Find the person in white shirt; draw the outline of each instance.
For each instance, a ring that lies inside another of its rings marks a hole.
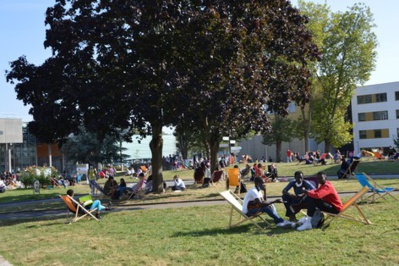
[[[282,203],[282,199],[278,199],[272,202],[267,202],[266,197],[266,189],[264,180],[260,177],[256,177],[254,181],[255,182],[255,186],[247,192],[244,198],[243,205],[243,212],[248,216],[252,216],[257,214],[260,212],[264,212],[268,214],[275,222],[277,227],[285,227],[289,225],[292,228],[294,228],[296,224],[292,222],[285,220],[279,216],[273,204],[274,203]]]
[[[175,175],[174,178],[174,185],[172,186],[172,190],[175,191],[180,191],[178,190],[182,191],[186,189],[186,187],[182,179],[180,179],[178,175]]]
[[[0,181],[0,193],[4,193],[6,189],[6,186],[3,180],[1,178]]]

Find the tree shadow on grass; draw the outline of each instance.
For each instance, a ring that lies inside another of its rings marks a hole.
[[[273,235],[278,235],[288,233],[296,229],[288,228],[280,228],[272,227],[261,230],[257,228],[253,224],[250,223],[246,224],[231,228],[213,228],[194,231],[186,232],[179,232],[172,235],[172,237],[192,236],[193,237],[213,236],[220,235],[233,235],[237,234],[253,232],[253,234],[272,236]],[[267,226],[263,222],[258,224],[262,227]]]

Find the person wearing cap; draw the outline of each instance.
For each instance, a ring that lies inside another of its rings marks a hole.
[[[267,202],[266,192],[266,188],[264,180],[260,177],[256,177],[254,181],[255,186],[247,192],[244,198],[242,211],[248,216],[252,216],[256,215],[260,212],[263,212],[269,215],[274,221],[277,227],[284,227],[289,226],[294,229],[295,223],[290,222],[280,217],[277,212],[275,207],[274,207],[273,203],[282,203],[282,199],[277,199],[271,202]]]
[[[291,205],[297,205],[301,203],[302,208],[306,208],[307,197],[304,197],[303,189],[310,190],[316,189],[315,187],[309,180],[304,180],[304,176],[302,171],[296,171],[294,174],[295,179],[289,182],[287,186],[282,190],[282,199],[284,203],[286,210],[286,217],[290,217],[290,221],[296,221],[295,212],[300,211],[296,209],[295,211],[291,210]],[[294,194],[288,193],[292,188]]]
[[[325,172],[318,172],[317,176],[319,184],[320,184],[318,188],[314,190],[303,190],[304,194],[308,196],[307,205],[307,216],[301,221],[302,225],[297,228],[298,231],[308,230],[313,228],[311,221],[313,216],[315,213],[317,207],[320,211],[324,211],[329,213],[338,214],[342,210],[343,206],[342,202],[336,190],[331,182],[327,181],[327,177]]]

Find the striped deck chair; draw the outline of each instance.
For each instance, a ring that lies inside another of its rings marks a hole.
[[[248,216],[242,211],[243,207],[241,198],[234,194],[229,190],[221,192],[219,192],[222,197],[231,205],[231,210],[229,220],[229,228],[231,228],[239,225],[247,221],[248,221],[254,224],[258,229],[263,230],[271,226],[269,222],[265,220],[262,216],[259,215],[263,213],[259,213],[258,215]],[[232,224],[234,209],[238,214],[239,212],[240,217],[239,221],[233,224]],[[256,218],[260,218],[265,224],[266,222],[266,227],[262,227],[255,221],[253,220]]]
[[[89,210],[85,208],[78,202],[68,195],[63,195],[65,196],[60,195],[60,198],[63,200],[66,205],[68,209],[67,214],[67,219],[69,219],[69,213],[71,212],[75,214],[74,218],[70,222],[75,222],[87,216],[89,216],[89,218],[93,218],[98,221],[99,221],[93,214],[93,212],[97,211],[97,209]]]
[[[328,213],[323,211],[323,213],[327,215],[327,217],[322,227],[321,226],[322,230],[324,230],[329,226],[331,222],[337,218],[341,218],[350,220],[366,224],[367,225],[371,224],[371,223],[365,216],[357,204],[357,201],[362,198],[362,196],[368,192],[370,188],[366,187],[364,187],[348,200],[343,206],[343,208],[341,212],[337,214]],[[347,214],[347,210],[353,206],[357,210],[358,216]]]

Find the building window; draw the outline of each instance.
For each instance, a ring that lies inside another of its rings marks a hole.
[[[399,137],[399,128],[397,128],[397,137]]]
[[[366,114],[364,113],[358,113],[358,119],[359,123],[361,121],[366,121]]]
[[[366,139],[367,138],[367,134],[365,130],[360,130],[359,133],[359,138],[362,139]]]
[[[372,98],[371,95],[362,95],[357,97],[358,103],[359,104],[365,104],[370,103],[372,102]]]
[[[387,94],[385,93],[379,93],[381,94],[376,94],[376,102],[386,102],[387,100]]]
[[[382,138],[381,130],[374,130],[374,138]]]
[[[395,94],[395,100],[398,101],[399,101],[399,91],[396,91]]]
[[[388,120],[388,111],[380,111],[378,112],[373,112],[373,120]]]
[[[399,110],[396,110],[396,118],[399,119]]]

